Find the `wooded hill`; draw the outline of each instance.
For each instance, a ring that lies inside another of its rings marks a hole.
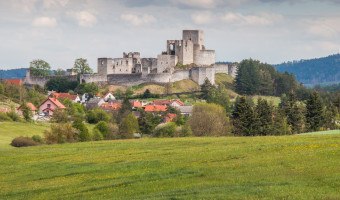
[[[318,84],[335,84],[340,82],[340,54],[336,54],[325,57],[312,59],[296,61],[286,62],[277,65],[273,65],[278,71],[282,72],[286,71],[295,75],[298,81],[306,85],[309,84],[313,85]]]

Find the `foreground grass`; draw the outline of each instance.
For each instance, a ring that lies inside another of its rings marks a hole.
[[[320,135],[261,137],[187,138],[170,138],[166,139],[148,138],[138,140],[108,141],[57,145],[22,148],[0,149],[0,199],[340,199],[340,134]]]

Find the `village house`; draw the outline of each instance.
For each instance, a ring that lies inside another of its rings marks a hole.
[[[35,116],[37,113],[38,109],[31,103],[26,103],[27,106],[31,111],[32,116]],[[22,105],[17,108],[17,113],[21,115],[23,114]]]
[[[167,106],[165,105],[146,105],[145,107],[145,111],[148,112],[156,112],[165,111],[167,110]]]
[[[58,108],[63,109],[67,108],[55,98],[51,97],[47,97],[49,98],[43,102],[39,107],[39,111],[40,113],[44,113],[45,115],[52,116],[54,111]]]
[[[184,106],[184,103],[179,100],[154,100],[153,103],[153,105],[170,105],[174,107]]]
[[[103,97],[103,98],[106,102],[110,100],[115,100],[116,98],[110,93],[106,93]]]
[[[23,81],[20,79],[6,79],[6,82],[11,85],[14,85],[19,86],[23,85]]]
[[[122,104],[120,103],[102,103],[99,107],[99,109],[101,109],[107,112],[111,111],[115,111],[119,109],[120,108]]]
[[[79,96],[77,95],[72,95],[69,93],[58,93],[54,92],[53,94],[52,92],[50,96],[62,100],[66,98],[71,100],[74,104],[75,103],[81,102],[81,100]]]

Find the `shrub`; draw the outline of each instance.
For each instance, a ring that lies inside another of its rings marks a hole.
[[[132,139],[134,136],[134,131],[133,126],[129,120],[130,119],[124,118],[121,123],[119,127],[119,134],[122,140],[123,139]]]
[[[176,127],[177,127],[175,123],[171,122],[170,123],[162,124],[158,125],[155,129],[154,132],[154,136],[157,137],[174,137],[176,133]]]
[[[178,134],[179,137],[185,137],[192,136],[192,131],[189,124],[187,123],[186,123],[182,126],[181,127],[181,128]]]
[[[13,111],[8,112],[6,113],[8,117],[9,117],[14,121],[20,121],[20,116],[16,113]]]
[[[104,121],[99,121],[101,122],[97,123],[95,127],[93,128],[99,130],[102,135],[104,139],[108,139],[109,133],[109,129],[108,124]]]
[[[67,112],[66,112],[63,110],[59,108],[56,108],[54,112],[53,111],[52,121],[56,123],[64,123],[68,122],[68,116]]]
[[[103,140],[103,136],[99,130],[97,129],[93,129],[93,133],[92,138],[94,141],[98,141]]]
[[[0,113],[0,121],[12,121],[12,119],[5,113]]]
[[[86,116],[88,123],[95,124],[99,122],[99,121],[103,121],[108,122],[110,119],[109,115],[104,111],[99,109],[93,109],[95,110],[90,110],[87,114]]]
[[[79,138],[80,141],[83,142],[87,141],[91,141],[91,137],[89,133],[88,129],[85,125],[80,118],[78,118],[73,122],[72,127],[75,128],[80,131]]]
[[[109,130],[109,134],[107,139],[111,140],[120,139],[119,130],[119,129],[118,125],[113,123],[109,123],[108,126]]]
[[[78,139],[79,135],[79,131],[71,126],[71,124],[67,123],[62,123],[60,124],[51,124],[51,131],[45,131],[44,134],[46,143],[48,144],[65,143],[65,142],[69,143],[76,142]]]
[[[11,145],[11,146],[18,147],[36,146],[39,144],[31,139],[32,138],[27,137],[19,136],[21,137],[17,137],[12,140]]]
[[[43,144],[44,142],[44,141],[40,135],[33,135],[31,138],[32,140],[38,143]]]

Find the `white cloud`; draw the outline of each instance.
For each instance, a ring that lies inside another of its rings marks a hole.
[[[219,7],[220,6],[238,6],[246,2],[248,2],[248,0],[171,0],[169,1],[176,5],[182,5],[187,7],[196,8],[210,9]]]
[[[283,21],[283,16],[278,14],[272,13],[259,13],[255,15],[244,15],[240,13],[233,13],[231,12],[226,14],[221,17],[222,21],[226,22],[227,23],[238,25],[264,25],[262,26],[270,25]]]
[[[91,27],[97,23],[97,19],[93,14],[88,11],[82,11],[78,12],[71,13],[71,14],[77,21],[79,26],[86,27]]]
[[[60,6],[58,5],[65,7],[69,1],[70,0],[43,0],[43,4],[44,8],[48,8],[55,7]]]
[[[195,13],[191,15],[192,20],[197,24],[209,24],[216,20],[214,19],[216,18],[215,16],[210,13],[212,12],[198,12],[200,13]]]
[[[55,27],[57,24],[57,20],[55,18],[45,17],[38,17],[40,18],[35,18],[33,22],[33,25],[37,27]]]
[[[146,24],[155,23],[157,21],[156,18],[151,15],[147,14],[141,15],[143,16],[139,16],[132,14],[122,14],[121,17],[121,19],[133,25],[138,26]]]
[[[308,25],[307,32],[313,35],[328,38],[332,38],[338,36],[340,33],[340,23],[339,25],[340,18],[324,18],[320,19],[308,19],[303,21]]]
[[[25,13],[31,13],[35,8],[35,4],[36,4],[38,0],[12,0],[11,2],[13,7],[16,9],[23,11]]]

